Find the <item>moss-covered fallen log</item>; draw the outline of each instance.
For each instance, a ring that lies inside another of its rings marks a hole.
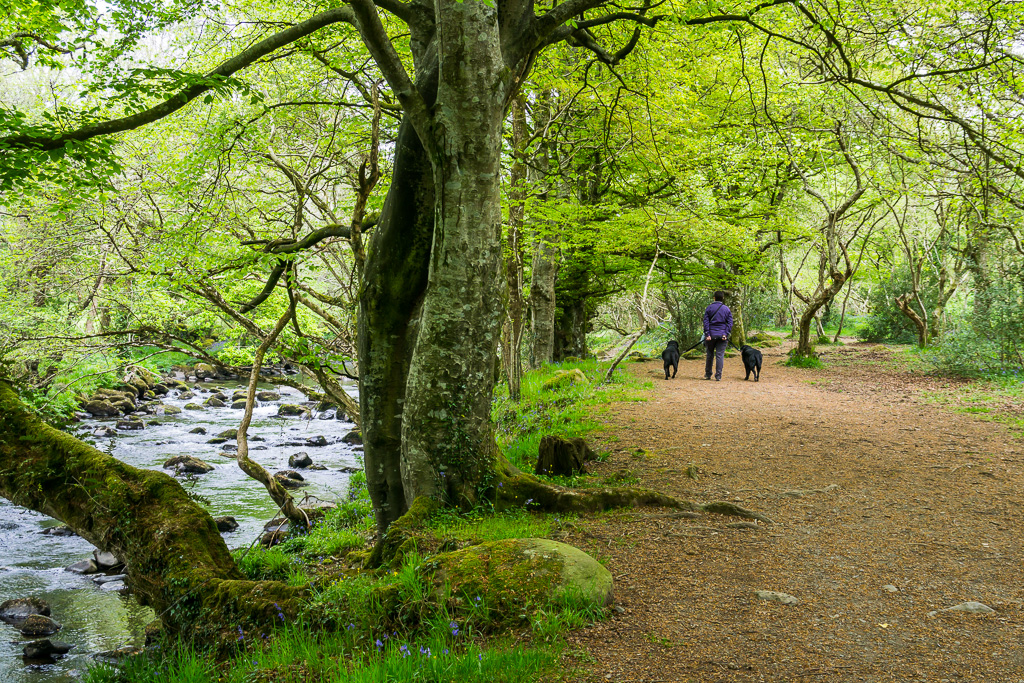
[[[25,407],[9,384],[0,380],[0,495],[16,504],[58,519],[98,548],[109,551],[126,562],[130,585],[140,602],[153,607],[169,631],[207,631],[240,625],[249,628],[271,623],[296,610],[301,591],[277,582],[247,582],[238,570],[210,515],[192,500],[176,480],[164,473],[134,468],[41,421]]]

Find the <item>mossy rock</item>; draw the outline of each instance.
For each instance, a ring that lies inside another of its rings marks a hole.
[[[197,380],[208,379],[206,378],[212,379],[216,377],[216,371],[211,365],[202,363],[194,365],[193,372],[197,379]]]
[[[282,416],[304,416],[308,414],[309,410],[303,406],[292,404],[283,404],[279,406],[277,415]]]
[[[163,408],[163,413],[166,415],[174,415],[182,413],[182,409],[178,407],[169,405],[165,405]]]
[[[194,403],[189,403],[184,406],[184,410],[190,410],[199,411],[204,410],[204,407],[198,404]]]
[[[575,547],[548,539],[526,538],[494,541],[435,556],[424,567],[426,571],[433,571],[439,580],[451,586],[454,592],[475,600],[477,595],[490,607],[510,615],[525,606],[549,604],[565,594],[596,605],[607,605],[612,601],[613,581],[611,573],[592,557]]]
[[[585,383],[588,381],[582,370],[575,368],[570,370],[559,370],[551,377],[542,384],[542,390],[550,391],[564,387],[572,384]]]

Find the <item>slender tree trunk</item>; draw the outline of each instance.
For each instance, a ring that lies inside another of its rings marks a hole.
[[[526,191],[526,165],[524,161],[526,141],[526,124],[525,97],[521,95],[512,102],[512,146],[514,158],[510,172],[507,240],[505,252],[505,269],[507,288],[507,314],[503,330],[502,345],[502,359],[512,401],[519,401],[521,380],[523,371],[521,353],[522,336],[525,322],[524,275],[524,259],[522,238]]]
[[[556,311],[556,299],[555,286],[560,258],[559,237],[556,226],[549,220],[534,220],[530,291],[531,339],[530,364],[533,369],[553,361]],[[550,169],[550,149],[546,138],[542,137],[531,171],[535,185],[546,187],[538,198],[541,202],[548,200],[550,181],[547,176]],[[534,119],[537,126],[547,126],[550,119],[550,93],[544,91],[538,99]]]

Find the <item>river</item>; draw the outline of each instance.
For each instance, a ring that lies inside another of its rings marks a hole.
[[[60,525],[58,521],[0,500],[0,602],[12,598],[35,596],[51,604],[51,617],[63,626],[51,639],[74,644],[74,650],[53,664],[26,664],[21,657],[22,647],[34,638],[23,637],[16,628],[0,623],[0,683],[61,683],[78,680],[83,670],[94,663],[93,653],[142,643],[144,626],[155,618],[151,609],[139,605],[132,596],[104,590],[89,577],[66,572],[65,567],[92,556],[93,546],[81,538],[44,535],[43,528]],[[210,503],[206,507],[213,516],[233,515],[240,528],[223,536],[231,549],[249,545],[262,533],[263,525],[277,510],[261,485],[242,474],[226,446],[234,446],[234,439],[218,445],[208,443],[217,433],[237,427],[243,411],[226,407],[182,411],[179,415],[167,416],[142,416],[147,425],[143,431],[118,431],[117,437],[89,437],[99,427],[115,427],[115,419],[90,419],[80,423],[74,433],[94,442],[98,448],[135,467],[159,470],[168,458],[182,454],[196,456],[216,467],[212,473],[178,480]],[[310,486],[292,493],[298,499],[307,493],[328,501],[341,499],[346,494],[349,475],[339,469],[359,466],[359,448],[342,443],[341,438],[355,428],[351,422],[321,415],[312,419],[276,417],[280,403],[301,404],[305,397],[295,388],[260,386],[281,394],[281,400],[262,403],[255,409],[250,432],[250,457],[272,472],[288,468],[288,456],[303,451],[327,470],[299,470]],[[201,403],[212,390],[221,389],[229,395],[242,386],[237,382],[208,382],[190,399],[176,398],[177,390],[162,399],[165,404],[181,407],[188,403]],[[323,435],[329,445],[318,447],[303,444],[307,439]],[[196,427],[204,427],[206,434],[191,433]]]

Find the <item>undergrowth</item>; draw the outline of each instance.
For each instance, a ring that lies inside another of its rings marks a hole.
[[[603,383],[604,371],[595,360],[551,364],[526,373],[522,380],[520,401],[513,401],[509,398],[507,387],[502,387],[497,393],[492,413],[497,429],[497,439],[505,455],[512,464],[525,471],[533,472],[541,438],[547,435],[554,435],[566,438],[581,437],[603,428],[598,418],[602,410],[601,406],[616,401],[646,401],[643,391],[653,387],[652,381],[639,379],[621,370],[616,372],[611,383]],[[544,388],[557,374],[579,369],[587,380],[558,383],[550,388]]]

